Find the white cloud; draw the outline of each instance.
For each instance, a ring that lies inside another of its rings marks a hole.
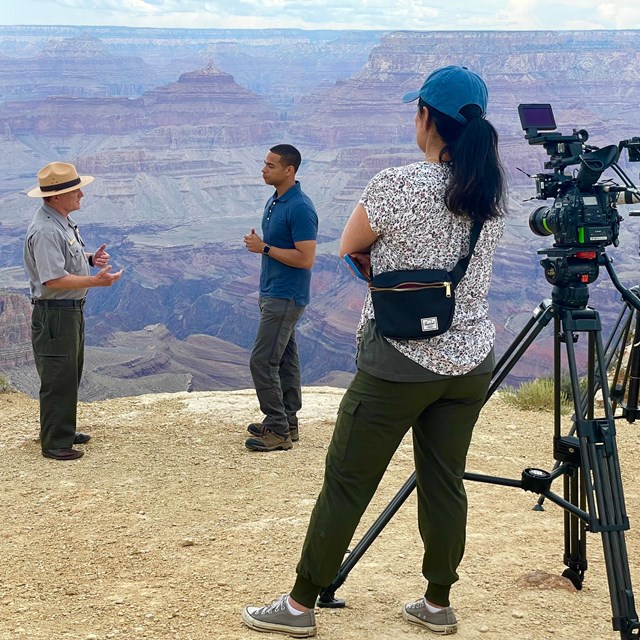
[[[617,12],[617,8],[615,4],[611,3],[606,3],[604,4],[600,4],[597,8],[597,13],[603,18],[607,20],[614,18]]]
[[[629,2],[625,3],[608,3],[597,5],[597,14],[603,18],[607,23],[616,29],[622,29],[637,28],[640,24],[640,8],[635,0],[633,3]]]
[[[535,14],[538,4],[537,0],[507,0],[500,2],[494,2],[491,10],[487,10],[485,3],[475,10],[471,9],[463,19],[462,16],[458,22],[460,29],[493,30],[534,30],[543,28]]]
[[[0,21],[5,24],[58,24],[140,26],[198,28],[271,28],[421,30],[457,29],[522,30],[549,29],[640,29],[640,8],[635,0],[474,0],[311,0],[21,0],[5,3]]]

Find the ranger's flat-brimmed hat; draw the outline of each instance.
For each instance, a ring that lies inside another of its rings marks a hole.
[[[37,174],[39,185],[29,191],[27,195],[34,198],[39,197],[45,197],[57,195],[76,190],[94,181],[94,176],[79,176],[74,165],[60,162],[52,162],[41,169]]]

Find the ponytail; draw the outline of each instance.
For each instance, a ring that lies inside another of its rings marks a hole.
[[[452,169],[452,176],[445,193],[445,203],[448,209],[454,213],[468,216],[474,220],[487,220],[504,214],[505,184],[504,171],[498,155],[498,134],[494,127],[484,118],[476,105],[469,105],[460,111],[468,120],[467,124],[462,124],[442,113],[420,100],[418,105],[418,109],[427,108],[439,134],[445,144],[440,153],[441,163],[448,154]]]

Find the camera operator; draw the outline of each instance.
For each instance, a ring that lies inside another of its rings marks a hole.
[[[487,297],[491,276],[493,255],[504,228],[504,177],[498,155],[496,130],[485,118],[488,91],[482,79],[462,66],[440,68],[427,77],[420,90],[404,95],[404,102],[419,101],[415,121],[416,143],[424,155],[423,161],[382,171],[370,181],[343,231],[340,253],[354,254],[362,262],[369,255],[373,273],[397,270],[433,268],[451,270],[469,250],[471,228],[477,219],[484,224],[465,277],[456,289],[456,308],[452,326],[443,334],[429,339],[400,341],[384,338],[377,329],[370,294],[366,298],[357,332],[357,372],[342,401],[328,454],[323,486],[313,511],[292,592],[262,608],[245,607],[242,620],[253,629],[296,635],[316,635],[313,607],[322,588],[332,584],[355,530],[401,440],[412,426],[417,481],[419,529],[426,549],[421,570],[428,582],[425,597],[403,606],[404,620],[441,633],[454,633],[458,624],[449,600],[450,586],[458,580],[457,568],[464,552],[467,504],[463,481],[466,457],[473,429],[486,396],[494,365],[493,348],[495,330],[488,317]]]

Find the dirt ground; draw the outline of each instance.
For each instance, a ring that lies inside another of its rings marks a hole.
[[[264,454],[248,452],[244,446],[246,424],[260,418],[253,391],[182,393],[117,399],[80,405],[80,428],[94,435],[82,459],[70,462],[50,461],[39,456],[37,402],[15,392],[0,395],[0,512],[4,521],[0,532],[0,640],[107,640],[238,640],[277,637],[248,630],[241,624],[240,611],[247,604],[263,605],[290,589],[308,518],[321,483],[325,455],[342,389],[306,388],[301,416],[301,440],[292,451]],[[565,640],[576,638],[615,639],[600,534],[589,534],[589,565],[583,590],[578,592],[563,578],[563,510],[549,503],[543,513],[533,511],[534,496],[519,489],[467,482],[470,505],[467,550],[452,597],[460,622],[458,639]],[[415,499],[412,494],[351,572],[337,595],[346,599],[345,610],[318,609],[318,637],[323,640],[387,640],[435,637],[428,631],[410,626],[400,618],[401,603],[422,595],[421,545],[415,521]],[[523,467],[551,468],[551,415],[516,412],[495,396],[481,413],[469,460],[469,471],[519,478]],[[626,535],[632,575],[637,591],[640,538],[638,523],[640,481],[636,469],[639,427],[621,421],[617,438],[631,529]],[[410,438],[405,439],[355,537],[358,541],[413,471]]]

